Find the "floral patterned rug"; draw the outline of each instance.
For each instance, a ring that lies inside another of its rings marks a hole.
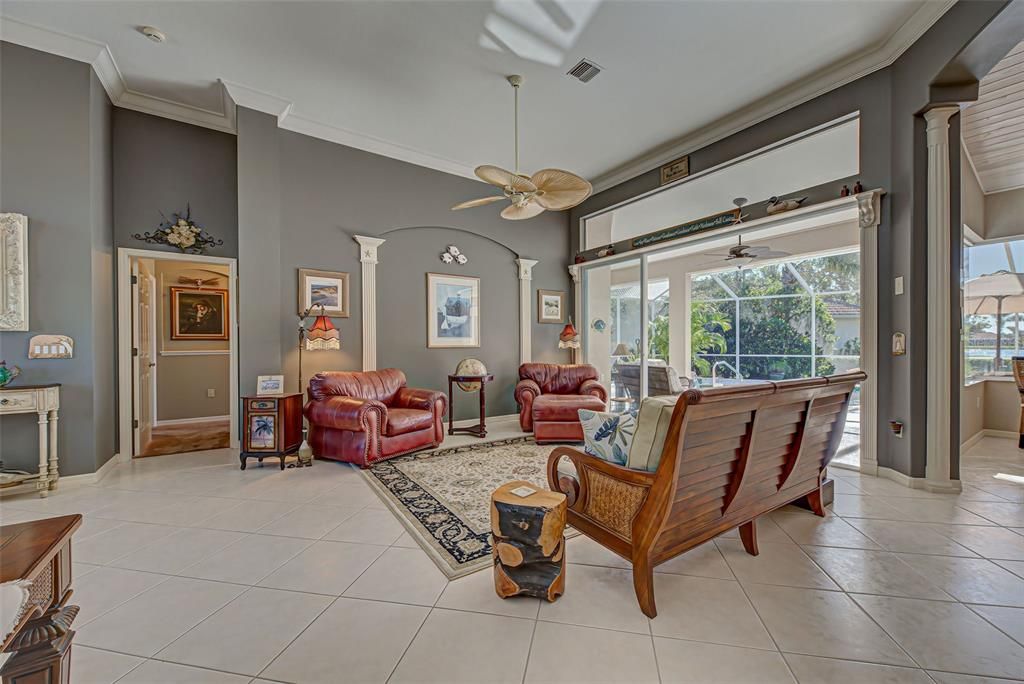
[[[512,480],[525,480],[547,490],[546,463],[553,446],[536,444],[530,436],[409,455],[382,462],[363,472],[368,482],[388,505],[403,521],[407,529],[450,580],[491,566],[490,523],[490,495],[497,487]]]

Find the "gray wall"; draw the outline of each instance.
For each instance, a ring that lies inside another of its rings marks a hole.
[[[535,309],[536,289],[569,290],[569,245],[565,213],[547,213],[529,221],[509,222],[499,218],[495,207],[452,213],[451,204],[490,192],[484,184],[275,128],[274,118],[239,108],[239,194],[240,238],[241,386],[244,393],[252,389],[257,373],[284,372],[290,390],[298,378],[297,325],[297,269],[311,268],[351,273],[350,319],[333,319],[343,339],[340,352],[303,353],[303,380],[319,370],[358,370],[361,366],[361,268],[355,234],[385,237],[377,265],[378,367],[396,366],[405,370],[412,385],[447,391],[446,377],[461,357],[479,357],[497,376],[488,398],[488,415],[514,413],[513,391],[519,359],[517,255],[542,259],[533,272],[530,308]],[[443,350],[426,348],[426,272],[466,273],[480,277],[483,305],[482,345],[479,349]],[[533,359],[567,363],[568,354],[556,347],[561,326],[537,323],[533,309]],[[464,268],[444,266],[438,257],[448,244],[458,245],[471,259]],[[475,395],[458,402],[457,418],[470,417]],[[267,307],[273,298],[276,310]]]
[[[1000,238],[1019,237],[1024,234],[1024,188],[987,195],[984,198],[985,237],[991,239]]]
[[[919,303],[926,300],[926,227],[925,223],[926,151],[923,120],[918,114],[929,103],[929,84],[948,62],[1006,5],[1001,2],[959,2],[891,67],[873,73],[689,154],[692,174],[854,111],[861,112],[860,178],[865,188],[884,188],[888,193],[883,201],[879,231],[879,321],[878,376],[879,405],[878,464],[918,477],[924,474],[927,427],[925,423],[926,311]],[[594,196],[571,213],[573,249],[578,249],[579,218],[658,187],[656,168]],[[958,116],[952,121],[951,154],[954,188],[959,188],[959,149],[957,143]],[[908,333],[908,354],[897,358],[890,355],[890,339],[894,330]],[[809,203],[835,197],[843,180],[826,187],[808,189]],[[890,419],[906,420],[905,439],[896,439],[883,428]],[[891,297],[893,276],[904,275],[907,295]],[[959,244],[960,220],[951,221],[954,244]],[[951,360],[953,378],[959,377],[959,358]],[[950,213],[959,217],[959,198],[957,194]],[[958,429],[954,424],[952,444],[959,445]],[[955,413],[959,394],[953,393]],[[957,273],[958,263],[951,263],[952,272]]]
[[[209,256],[234,257],[238,256],[238,213],[236,141],[233,135],[116,107],[113,118],[114,196],[114,243],[116,247],[127,247],[179,253],[178,249],[167,245],[149,244],[131,237],[136,233],[152,232],[162,222],[161,211],[166,217],[191,205],[193,219],[225,244],[204,251]]]
[[[3,42],[0,46],[0,210],[29,215],[30,332],[0,332],[0,357],[23,368],[17,384],[62,382],[59,434],[62,475],[93,472],[114,454],[113,339],[111,225],[110,103],[88,65]],[[37,418],[32,414],[0,419],[0,451],[6,466],[32,470],[37,462]],[[67,334],[75,339],[75,354],[72,360],[27,360],[28,338],[43,332]]]

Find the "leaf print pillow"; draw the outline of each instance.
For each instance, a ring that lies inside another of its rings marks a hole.
[[[636,426],[636,418],[635,413],[618,414],[580,409],[578,412],[584,435],[584,452],[614,464],[625,465]]]

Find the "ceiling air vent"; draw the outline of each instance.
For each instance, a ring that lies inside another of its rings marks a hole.
[[[582,82],[586,83],[590,81],[602,71],[601,67],[595,63],[584,58],[570,70],[566,74]]]

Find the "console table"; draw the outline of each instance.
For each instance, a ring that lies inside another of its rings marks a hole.
[[[493,374],[483,375],[453,375],[448,375],[449,399],[449,425],[448,434],[465,433],[474,435],[481,438],[486,437],[485,408],[485,387],[487,382],[493,381]],[[455,402],[454,385],[463,383],[479,385],[479,421],[477,425],[458,428],[454,427]]]
[[[22,385],[0,388],[0,415],[34,413],[38,414],[39,438],[39,469],[37,475],[21,475],[12,480],[27,485],[34,481],[35,487],[41,497],[47,497],[48,491],[56,489],[59,477],[58,468],[58,416],[60,393],[60,383],[36,385]]]
[[[70,682],[70,657],[72,641],[75,633],[71,627],[80,607],[67,604],[72,592],[71,539],[83,521],[80,514],[69,515],[0,527],[0,550],[4,560],[0,574],[0,583],[23,581],[28,583],[28,597],[19,623],[9,635],[0,636],[4,640],[0,649],[9,656],[0,669],[3,684],[24,684]]]

